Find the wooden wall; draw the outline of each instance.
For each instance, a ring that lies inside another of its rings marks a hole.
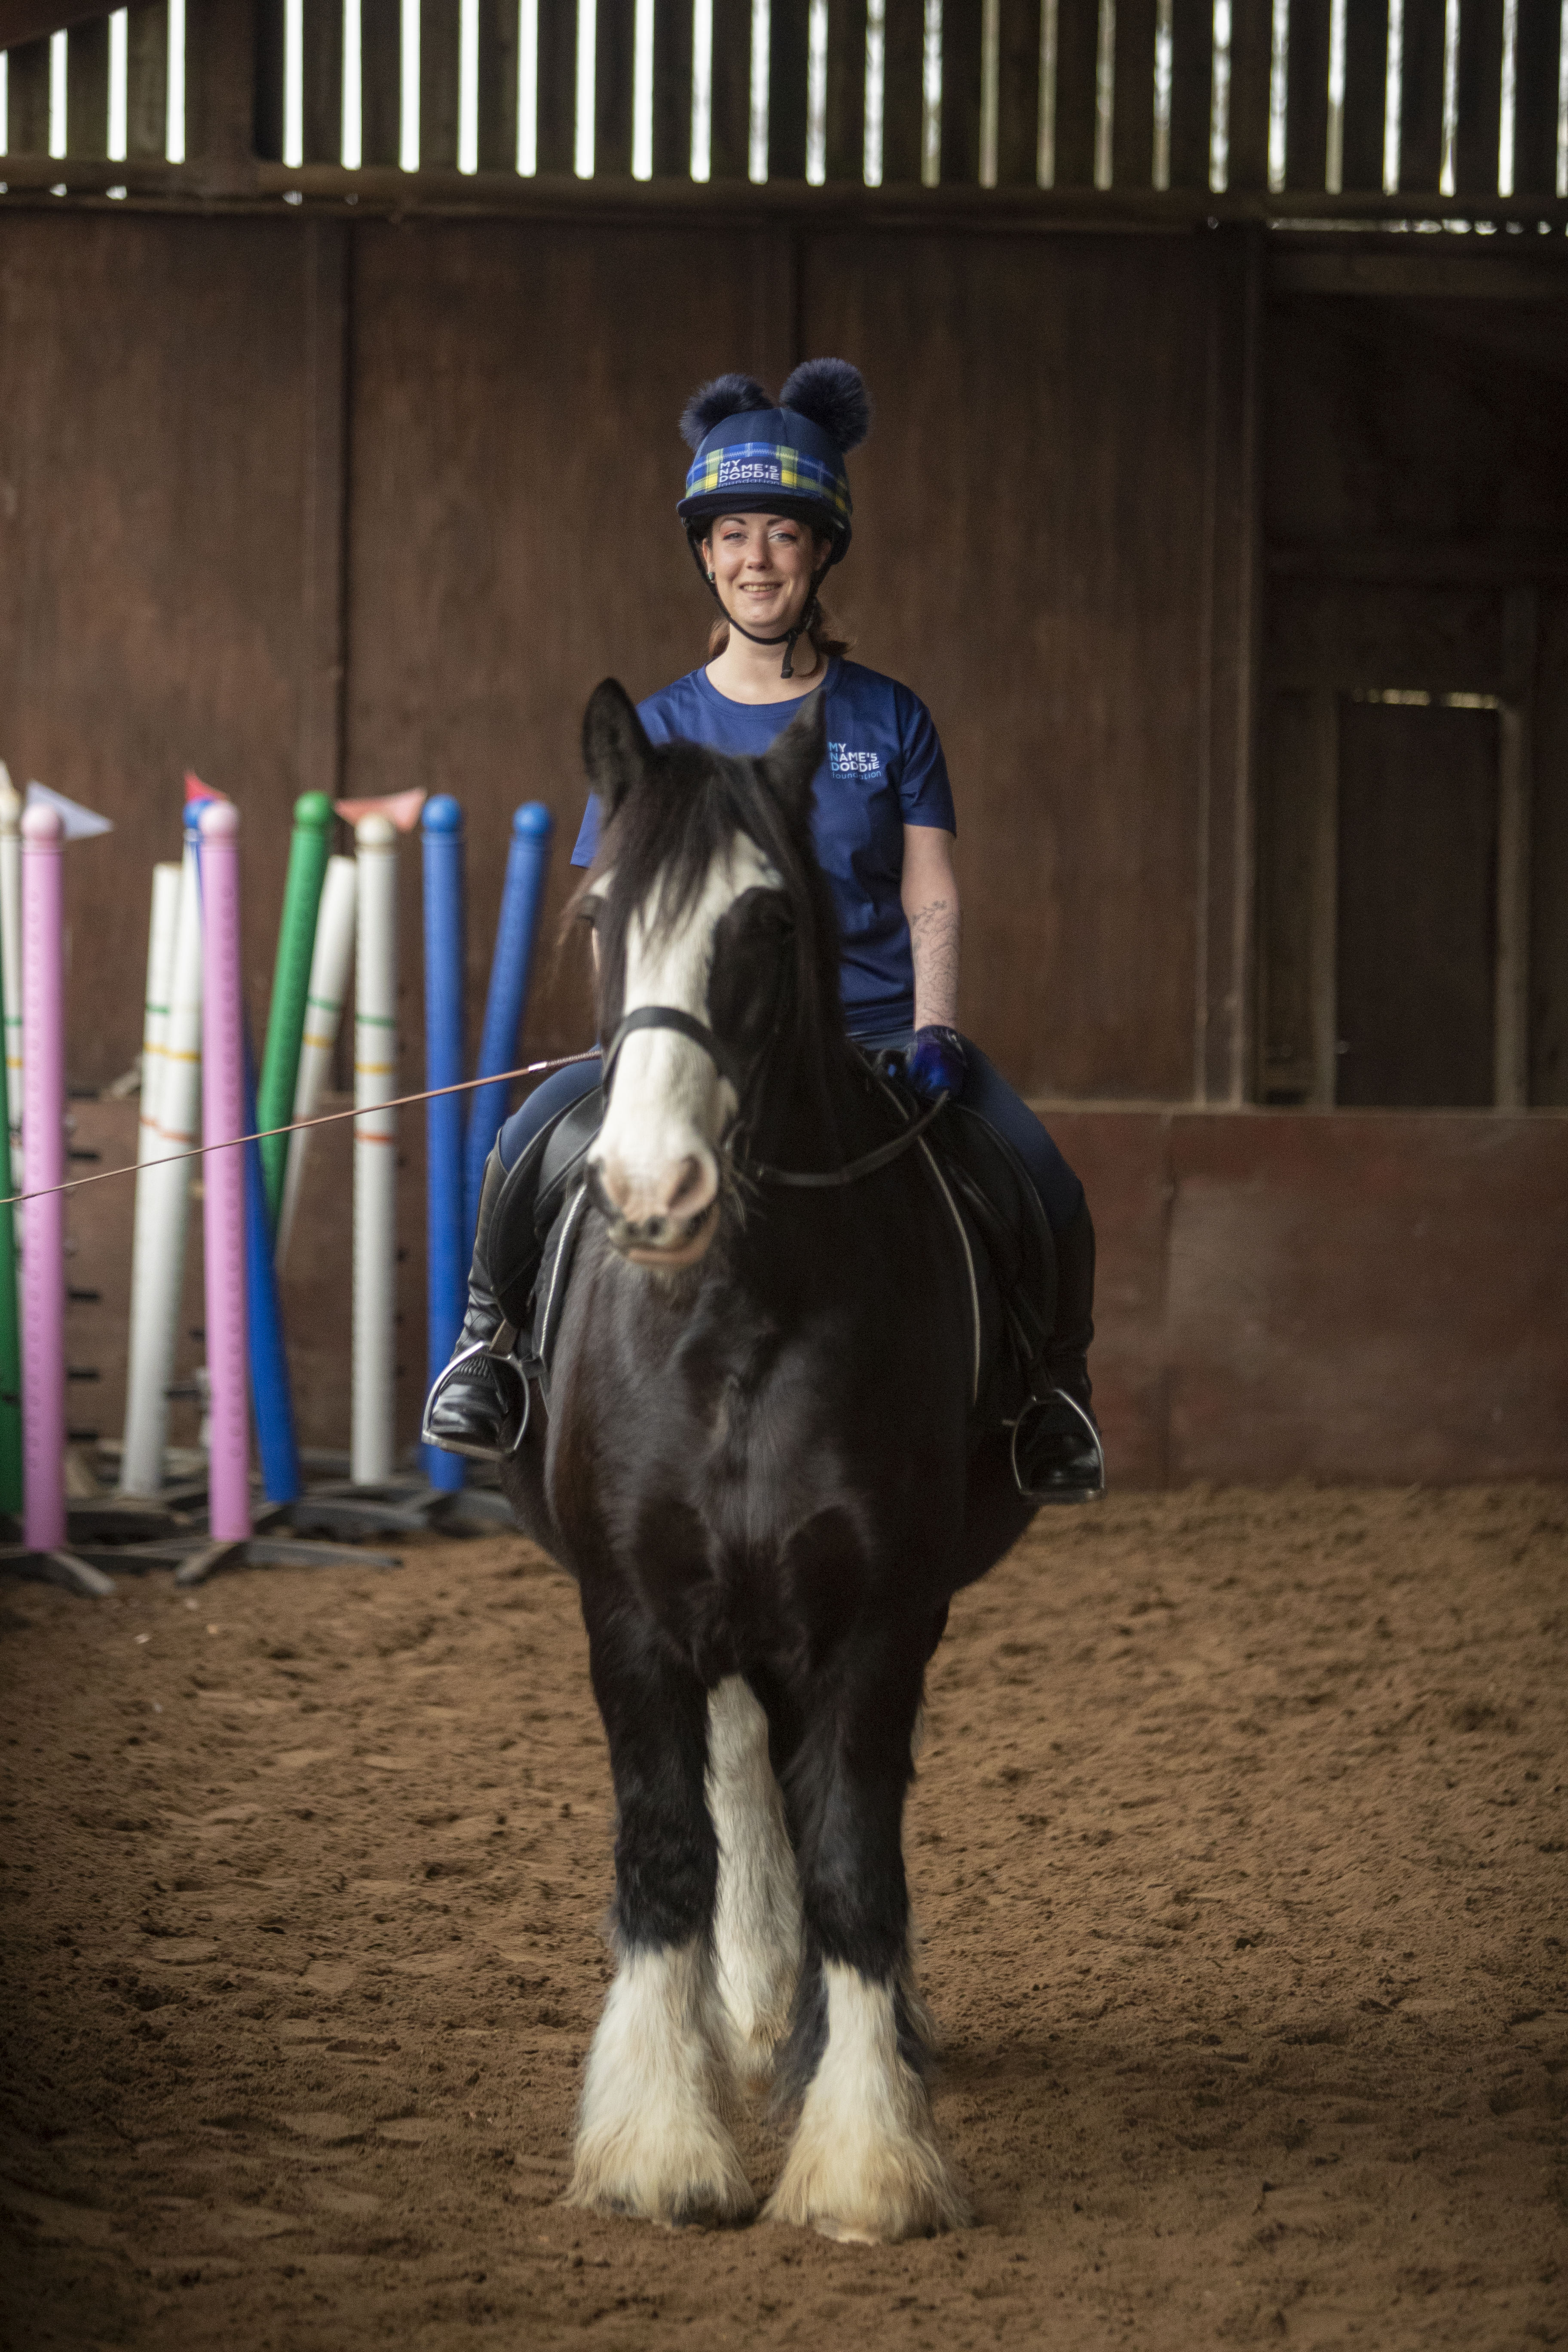
[[[1243,408],[1251,232],[1091,238],[432,223],[223,222],[32,215],[0,221],[0,474],[15,489],[0,542],[0,757],[112,816],[113,841],[72,854],[71,1073],[84,1085],[112,1079],[137,1051],[148,866],[175,850],[180,772],[188,762],[239,800],[247,818],[247,964],[255,1018],[262,1018],[292,796],[308,784],[366,794],[416,784],[458,792],[469,813],[473,993],[482,987],[510,808],[539,796],[556,811],[563,864],[582,805],[576,730],[587,692],[609,670],[640,694],[701,657],[708,611],[672,513],[685,463],[674,420],[691,385],[723,365],[751,365],[774,384],[801,352],[837,348],[861,362],[880,407],[877,433],[854,468],[860,525],[834,597],[868,660],[904,677],[932,702],[955,772],[969,938],[965,1019],[1022,1087],[1126,1098],[1239,1094],[1246,928],[1247,483]],[[416,850],[405,853],[406,1076],[419,1073]],[[542,1049],[584,1042],[580,992],[544,986],[529,1033]]]

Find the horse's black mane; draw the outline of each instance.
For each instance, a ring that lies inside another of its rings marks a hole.
[[[653,747],[645,772],[628,789],[601,834],[597,854],[576,907],[606,877],[613,877],[598,901],[599,990],[603,1005],[618,1009],[624,995],[626,943],[631,916],[639,908],[648,908],[656,937],[668,937],[693,907],[714,860],[738,832],[747,834],[779,875],[793,924],[795,1027],[800,1041],[843,1034],[837,911],[809,839],[809,793],[795,813],[769,769],[769,758],[740,758],[685,741]]]

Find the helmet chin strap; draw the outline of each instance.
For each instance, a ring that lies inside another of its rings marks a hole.
[[[780,674],[783,680],[794,678],[793,657],[797,639],[808,632],[816,613],[819,590],[832,562],[831,554],[812,579],[809,593],[800,621],[785,634],[773,636],[761,636],[750,631],[731,614],[721,597],[712,571],[705,571],[704,575],[710,591],[728,624],[750,642],[763,646],[784,646],[785,650]],[[694,540],[690,543],[700,570],[704,570],[700,551]]]

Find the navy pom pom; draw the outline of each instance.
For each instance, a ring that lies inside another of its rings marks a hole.
[[[773,404],[761,385],[752,377],[742,373],[731,373],[712,380],[691,397],[681,415],[679,428],[682,437],[694,452],[709,434],[723,419],[737,414],[770,408]]]
[[[871,405],[859,370],[846,361],[831,358],[806,361],[794,371],[781,392],[779,405],[800,413],[820,427],[846,455],[866,440],[871,423]]]

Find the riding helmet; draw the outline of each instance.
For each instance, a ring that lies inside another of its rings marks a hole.
[[[845,458],[866,439],[871,421],[870,403],[858,369],[843,360],[823,358],[805,362],[790,374],[774,405],[757,381],[745,373],[729,373],[709,383],[689,400],[680,419],[681,435],[695,453],[678,509],[694,550],[707,525],[720,513],[761,512],[790,514],[830,539],[832,550],[824,570],[841,560],[852,537],[852,507]]]

